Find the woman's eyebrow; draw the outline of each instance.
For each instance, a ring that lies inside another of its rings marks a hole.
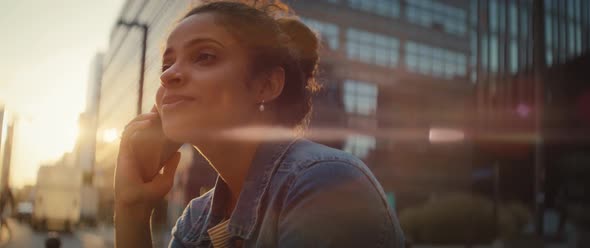
[[[209,38],[195,38],[190,40],[185,43],[184,48],[187,49],[198,44],[203,43],[212,43],[216,44],[222,48],[225,48],[225,46],[217,40]],[[167,47],[165,51],[162,56],[164,58],[170,55],[175,50],[171,47]]]
[[[224,48],[224,45],[218,41],[214,39],[210,38],[195,38],[185,42],[184,49],[191,47],[200,43],[214,43],[221,47],[222,48]]]

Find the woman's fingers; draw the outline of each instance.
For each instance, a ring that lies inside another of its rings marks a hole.
[[[163,174],[157,174],[153,180],[146,184],[146,198],[151,201],[155,200],[160,199],[168,193],[173,185],[175,173],[180,160],[180,152],[176,152],[172,157],[165,162],[163,167],[164,171]]]
[[[147,113],[139,115],[133,119],[125,126],[122,134],[121,135],[122,141],[124,137],[125,138],[128,138],[127,139],[136,132],[139,124],[139,128],[141,128],[146,125],[145,122],[151,122],[156,123],[159,118],[158,114],[154,112],[149,112],[151,113]],[[131,126],[135,126],[134,128],[130,129]]]
[[[175,171],[180,159],[180,153],[177,153],[164,163],[164,173],[156,175],[150,182],[146,182],[142,179],[139,167],[142,166],[134,154],[134,148],[137,149],[135,135],[139,135],[144,130],[159,124],[159,115],[156,109],[152,109],[152,112],[139,115],[129,122],[125,127],[121,136],[119,151],[119,156],[117,166],[117,176],[115,184],[120,188],[120,198],[132,203],[139,202],[151,202],[160,199],[169,192],[173,184]]]
[[[153,120],[149,119],[132,122],[127,126],[123,132],[120,142],[119,150],[116,169],[115,185],[119,186],[121,192],[128,192],[143,183],[140,173],[138,161],[137,161],[133,151],[131,138],[138,131],[148,128],[152,125]],[[126,199],[125,201],[134,201],[142,197],[139,196],[133,196],[125,194],[120,197]]]
[[[154,122],[150,119],[146,119],[144,120],[136,121],[128,124],[125,128],[122,135],[122,140],[123,140],[127,141],[136,131],[144,129],[148,127]]]
[[[131,154],[133,150],[131,146],[132,145],[130,141],[132,136],[138,131],[141,130],[145,129],[151,126],[154,121],[151,119],[144,119],[146,120],[137,121],[129,123],[126,127],[122,134],[120,143],[119,152],[121,154]]]
[[[159,114],[156,112],[149,112],[147,113],[141,114],[132,119],[127,125],[126,127],[131,124],[135,122],[144,120],[149,119],[157,119],[159,118]]]

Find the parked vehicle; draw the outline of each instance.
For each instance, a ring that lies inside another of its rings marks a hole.
[[[38,173],[33,206],[32,223],[33,228],[45,230],[68,231],[72,231],[79,222],[80,218],[81,203],[82,172],[80,168],[60,165],[52,166],[40,166]]]
[[[30,222],[32,217],[33,208],[33,204],[30,202],[21,202],[17,204],[16,209],[15,215],[14,217],[20,222]]]

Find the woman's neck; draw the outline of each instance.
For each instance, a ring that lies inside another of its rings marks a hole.
[[[260,142],[246,142],[222,140],[218,140],[207,142],[207,145],[202,145],[198,148],[218,173],[221,178],[227,185],[230,191],[230,198],[229,204],[226,209],[226,214],[229,218],[234,209],[251,165]]]

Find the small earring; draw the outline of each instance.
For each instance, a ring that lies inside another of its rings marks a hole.
[[[263,99],[261,104],[260,102],[259,109],[259,111],[262,112],[265,110],[264,101]]]

